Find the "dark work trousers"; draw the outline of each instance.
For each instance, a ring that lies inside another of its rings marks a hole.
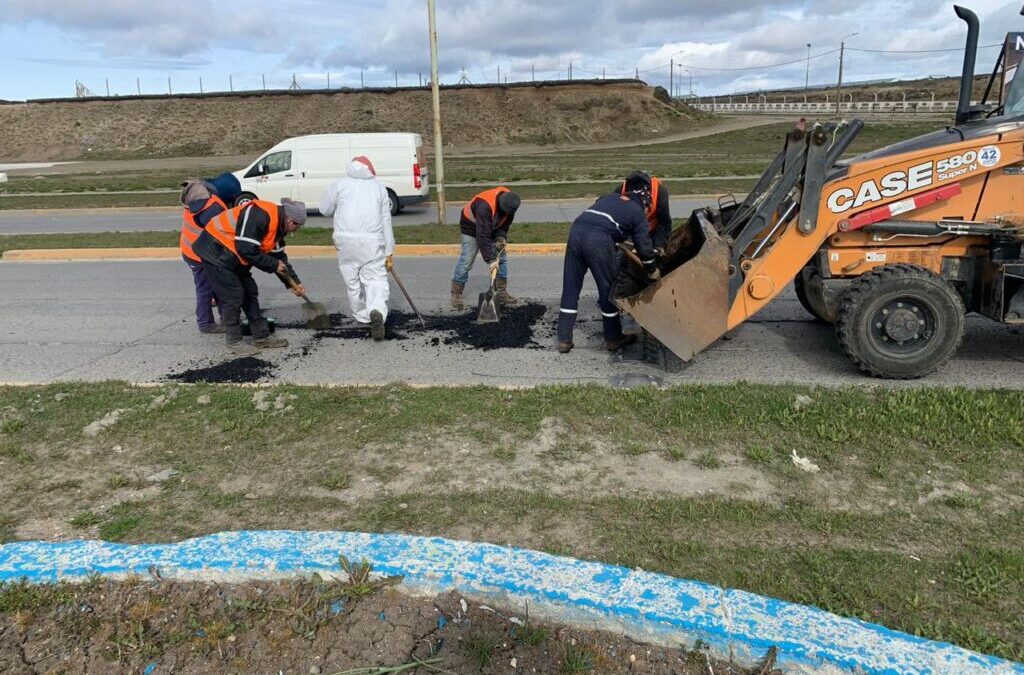
[[[589,270],[593,276],[598,289],[598,303],[602,316],[604,339],[609,342],[622,339],[622,327],[619,312],[610,297],[618,270],[618,259],[615,242],[607,233],[585,227],[573,226],[569,235],[564,261],[562,291],[558,327],[558,339],[563,342],[571,341],[578,311],[578,304],[585,274]]]
[[[201,263],[181,256],[192,272],[196,295],[196,316],[197,324],[200,329],[206,329],[216,325],[211,305],[213,301],[217,300],[216,294],[207,279]],[[220,310],[220,305],[218,300],[218,310]]]
[[[240,316],[243,309],[248,318],[254,340],[269,336],[269,326],[260,309],[258,297],[258,287],[251,273],[251,268],[238,266],[230,267],[204,261],[201,265],[220,305],[225,334],[228,345],[234,344],[242,340]]]

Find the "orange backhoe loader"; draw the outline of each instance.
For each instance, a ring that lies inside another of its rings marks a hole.
[[[649,333],[683,360],[688,360],[759,311],[793,282],[802,305],[817,318],[834,323],[840,345],[856,366],[875,377],[920,378],[944,364],[956,352],[965,330],[965,313],[974,312],[1006,323],[1024,323],[1024,76],[1014,78],[1024,50],[1024,33],[1009,33],[980,105],[970,104],[979,29],[976,14],[957,5],[955,12],[967,25],[968,33],[955,122],[947,128],[848,159],[840,158],[864,125],[858,120],[798,126],[787,135],[784,148],[742,203],[723,199],[716,208],[698,209],[673,236],[661,265],[662,279],[649,287],[638,269],[629,270],[621,281],[617,303]]]

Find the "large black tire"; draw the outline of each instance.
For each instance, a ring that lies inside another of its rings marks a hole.
[[[822,292],[813,292],[811,288],[821,289],[820,283],[813,285],[809,282],[819,274],[814,267],[809,266],[802,269],[794,279],[794,288],[799,301],[806,311],[819,321],[827,323],[835,323],[835,316],[829,314]]]
[[[897,264],[878,268],[856,279],[841,299],[837,314],[836,329],[838,340],[845,353],[859,369],[876,377],[891,379],[913,379],[923,377],[945,364],[957,350],[962,340],[965,324],[965,309],[962,299],[953,287],[941,277],[922,267],[906,264]]]
[[[392,216],[396,215],[400,212],[401,208],[399,200],[397,195],[392,189],[387,189],[387,193],[389,198],[390,204],[390,212]]]

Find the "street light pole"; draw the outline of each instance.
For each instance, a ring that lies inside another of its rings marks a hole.
[[[437,201],[438,223],[443,226],[446,221],[445,212],[444,166],[443,159],[443,145],[439,97],[437,39],[435,11],[435,0],[428,0],[429,37],[431,64],[431,81],[434,127],[434,146],[436,175],[435,182],[437,194]]]
[[[809,88],[809,63],[810,57],[811,43],[807,43],[807,57],[805,75],[805,93]]]
[[[842,83],[845,47],[845,39],[859,34],[857,32],[844,36],[841,43],[838,80],[836,94],[836,116],[839,117],[840,113],[840,95]]]

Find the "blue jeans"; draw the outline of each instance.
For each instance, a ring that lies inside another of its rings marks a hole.
[[[461,252],[459,258],[456,263],[452,280],[456,283],[464,284],[468,281],[469,273],[475,261],[479,248],[475,237],[465,234],[461,234]],[[502,279],[507,279],[507,259],[506,252],[502,251],[498,258],[499,262],[498,277]]]

